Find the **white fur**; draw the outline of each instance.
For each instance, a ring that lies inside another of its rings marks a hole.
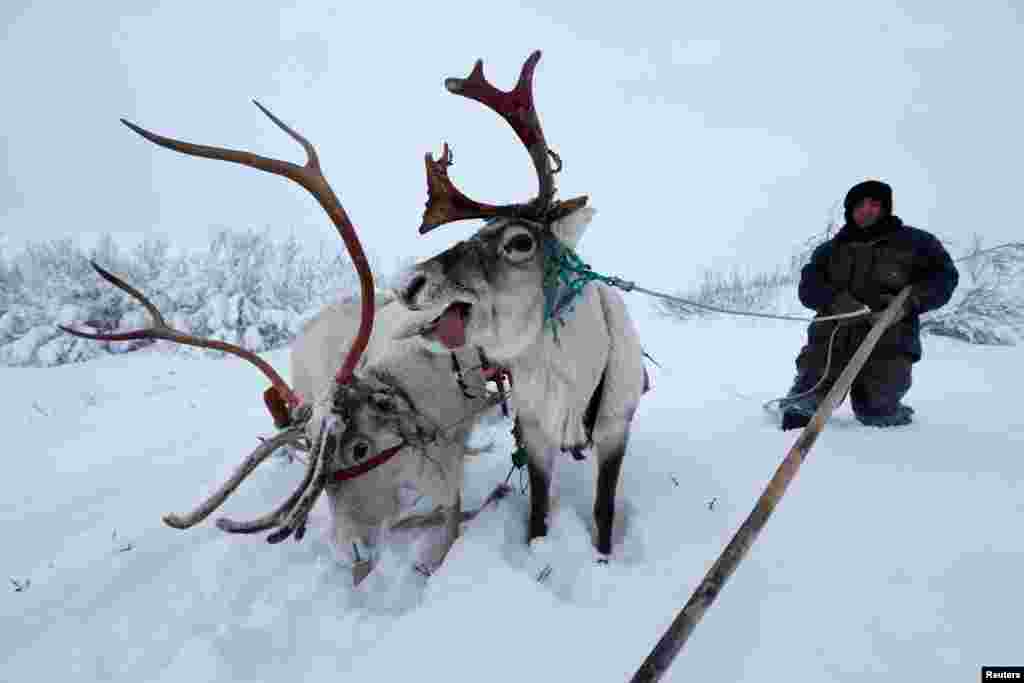
[[[593,436],[594,443],[599,443],[624,430],[641,397],[643,380],[642,353],[638,337],[619,293],[600,283],[590,283],[582,292],[574,310],[566,319],[566,324],[558,328],[557,337],[548,329],[536,337],[532,345],[508,363],[515,381],[514,404],[522,421],[534,423],[546,445],[568,448],[585,443],[583,416],[603,373],[606,377],[603,397]]]

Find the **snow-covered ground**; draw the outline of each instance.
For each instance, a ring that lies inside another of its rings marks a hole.
[[[551,536],[543,558],[529,556],[524,542],[527,500],[516,493],[469,524],[442,568],[429,581],[410,569],[399,538],[385,552],[375,573],[356,590],[333,558],[324,501],[314,511],[305,540],[270,546],[259,536],[228,536],[208,522],[186,533],[163,525],[162,514],[185,511],[220,483],[271,427],[261,402],[262,376],[242,361],[177,358],[143,352],[56,368],[0,368],[6,463],[0,483],[0,534],[5,540],[1,571],[11,579],[0,598],[0,680],[233,681],[625,681],[635,671],[747,514],[797,435],[779,431],[762,412],[761,403],[786,391],[805,329],[798,323],[725,319],[673,322],[651,316],[641,298],[630,299],[647,349],[663,366],[651,368],[655,387],[639,410],[620,489],[613,564],[594,566],[589,529],[595,475],[592,462],[560,462]],[[983,664],[1023,664],[1021,578],[1024,574],[1024,424],[1017,401],[1024,381],[1024,349],[976,346],[928,336],[908,401],[918,410],[913,426],[884,430],[861,427],[845,405],[836,413],[759,539],[677,658],[666,680],[765,681],[974,680]],[[222,510],[237,518],[266,512],[293,489],[302,467],[276,458],[251,477]],[[475,507],[509,469],[507,427],[491,427],[499,448],[470,462],[464,500]],[[532,577],[538,561],[551,563],[552,573],[542,584]],[[264,354],[286,371],[287,352]]]

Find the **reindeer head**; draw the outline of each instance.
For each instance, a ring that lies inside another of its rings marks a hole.
[[[483,204],[469,199],[451,183],[447,170],[453,162],[447,143],[439,160],[426,156],[429,199],[420,230],[421,234],[448,222],[483,217],[489,222],[471,238],[412,268],[399,289],[399,299],[409,309],[423,313],[404,333],[419,336],[436,348],[456,349],[466,345],[479,346],[500,361],[520,354],[538,335],[558,293],[551,275],[564,249],[574,249],[594,213],[585,196],[562,202],[555,201],[554,175],[561,170],[561,159],[548,148],[533,101],[532,77],[540,55],[538,50],[527,59],[515,89],[506,93],[495,88],[484,79],[482,61],[478,61],[467,79],[448,78],[445,83],[450,92],[477,100],[506,119],[526,148],[538,173],[538,196],[526,203],[502,205]]]
[[[351,521],[364,526],[372,526],[397,517],[399,513],[399,489],[404,481],[422,482],[427,476],[445,482],[451,473],[444,470],[449,463],[444,450],[453,447],[461,456],[463,444],[458,441],[457,430],[448,431],[451,425],[442,424],[441,415],[464,414],[467,408],[466,402],[460,400],[454,410],[431,411],[431,401],[450,404],[458,393],[455,386],[438,386],[436,382],[418,383],[415,377],[404,376],[402,382],[388,370],[386,363],[360,369],[358,383],[333,387],[323,401],[317,401],[309,427],[322,430],[323,436],[316,440],[334,465],[325,489],[334,508],[343,510]],[[396,458],[404,452],[420,456],[416,458]],[[436,471],[423,474],[424,466]]]
[[[483,348],[491,358],[502,361],[519,355],[537,338],[561,293],[552,269],[557,269],[562,250],[574,249],[594,213],[593,209],[582,207],[548,225],[525,219],[503,218],[494,220],[469,239],[416,266],[408,275],[400,294],[401,303],[420,314],[401,335],[419,335],[425,344],[437,352],[472,346]]]

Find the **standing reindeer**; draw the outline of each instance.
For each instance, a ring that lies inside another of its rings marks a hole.
[[[190,155],[234,162],[288,178],[302,185],[317,199],[339,231],[360,275],[361,301],[329,306],[307,325],[291,352],[294,392],[268,363],[252,352],[227,342],[196,337],[171,328],[156,307],[140,292],[93,262],[100,276],[138,300],[149,312],[153,326],[142,330],[97,335],[61,327],[65,332],[84,338],[111,341],[151,338],[219,350],[241,357],[259,368],[274,385],[263,396],[280,431],[256,448],[217,491],[187,515],[165,515],[164,522],[180,530],[196,525],[219,507],[255,468],[283,445],[308,451],[307,469],[300,485],[276,510],[247,523],[220,518],[216,526],[230,533],[251,533],[275,529],[266,540],[275,544],[293,535],[299,541],[305,534],[308,515],[322,492],[328,495],[337,547],[345,553],[358,542],[372,547],[377,529],[398,522],[402,489],[411,488],[439,504],[445,536],[423,563],[428,571],[440,564],[458,534],[460,522],[472,516],[460,511],[465,441],[477,415],[494,402],[486,394],[486,382],[478,371],[455,378],[450,359],[425,353],[418,344],[393,340],[407,313],[397,302],[377,307],[372,275],[350,220],[323,175],[313,145],[256,102],[264,114],[305,148],[308,162],[302,166],[237,150],[199,145],[160,136],[122,119],[127,126],[155,144]],[[355,551],[353,575],[357,584],[372,568],[371,560]],[[462,367],[472,367],[473,359],[460,353]],[[339,368],[340,349],[350,348]]]
[[[467,79],[448,78],[444,85],[451,92],[479,101],[508,121],[533,160],[539,183],[539,195],[528,203],[496,206],[474,202],[457,189],[447,175],[452,156],[446,143],[440,161],[426,155],[429,200],[420,229],[421,234],[448,222],[476,218],[491,219],[472,237],[413,267],[400,288],[400,301],[420,316],[402,335],[418,336],[426,347],[439,352],[476,346],[510,371],[514,385],[513,400],[522,440],[527,448],[531,501],[528,540],[546,536],[551,471],[558,451],[578,453],[584,446],[593,445],[597,455],[598,477],[594,509],[598,562],[607,562],[611,552],[615,493],[633,415],[648,385],[638,335],[618,292],[603,284],[589,283],[580,291],[564,282],[559,269],[575,248],[594,213],[584,197],[556,202],[554,176],[561,168],[561,160],[547,146],[533,101],[532,77],[541,52],[535,52],[526,60],[516,87],[507,93],[494,88],[483,76],[482,61],[478,61]]]

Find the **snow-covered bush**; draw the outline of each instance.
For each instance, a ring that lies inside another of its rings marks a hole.
[[[148,239],[125,254],[109,236],[104,236],[88,254],[68,239],[32,244],[8,258],[0,257],[0,364],[46,366],[84,360],[108,353],[122,353],[146,347],[175,353],[220,355],[215,351],[190,349],[162,341],[102,342],[76,339],[57,330],[58,324],[102,332],[125,331],[149,326],[152,322],[144,308],[123,292],[99,277],[89,265],[90,258],[149,297],[172,326],[188,334],[240,344],[256,352],[287,346],[300,331],[302,322],[309,319],[325,304],[356,292],[357,279],[343,247],[322,245],[316,253],[306,253],[294,235],[276,243],[268,232],[221,230],[212,236],[209,247],[202,252],[173,255],[165,238]]]
[[[931,334],[953,337],[976,344],[1015,345],[1024,337],[1024,243],[1008,244],[988,250],[982,249],[980,240],[976,236],[972,252],[957,260],[961,277],[960,284],[951,301],[944,307],[922,317],[922,330]]]
[[[49,365],[94,357],[103,351],[94,350],[97,344],[85,344],[73,339],[54,341],[57,337],[66,336],[56,328],[57,324],[80,324],[96,320],[118,319],[128,305],[128,296],[98,278],[89,264],[89,258],[101,260],[122,271],[128,264],[121,256],[112,240],[104,237],[88,256],[69,239],[28,245],[5,265],[6,281],[14,284],[5,296],[14,302],[4,315],[0,324],[0,362],[11,365]]]
[[[784,270],[771,273],[744,275],[735,270],[728,276],[709,270],[704,272],[702,281],[695,287],[687,291],[677,293],[678,297],[697,304],[732,311],[771,312],[775,310],[780,290],[792,286],[796,280],[792,274]],[[719,315],[713,310],[681,301],[659,299],[655,305],[660,314],[681,319]]]

